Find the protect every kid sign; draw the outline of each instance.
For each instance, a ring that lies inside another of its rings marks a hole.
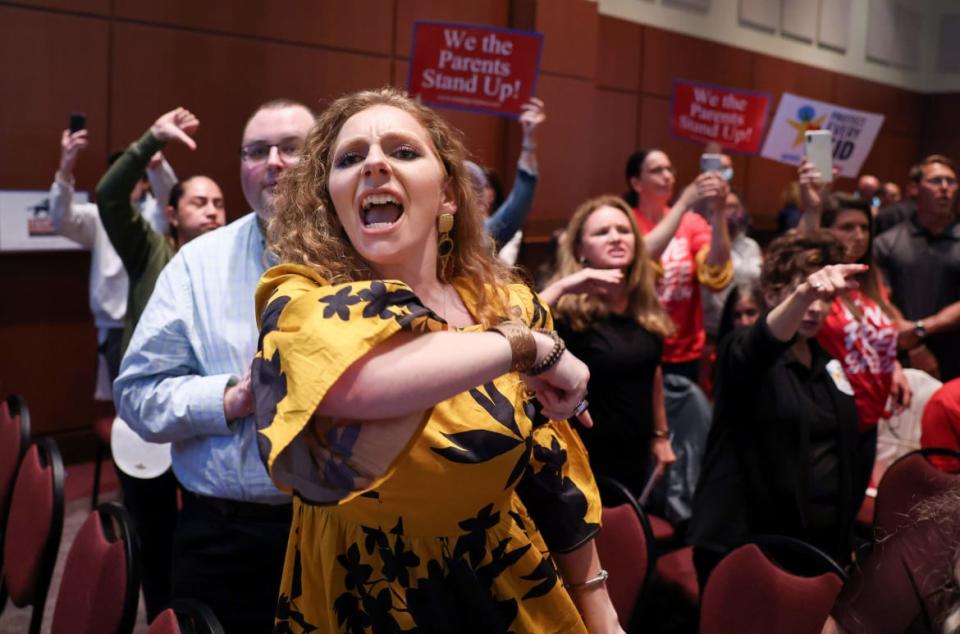
[[[762,150],[762,156],[788,164],[799,164],[805,153],[805,132],[812,130],[830,130],[832,134],[833,164],[840,169],[840,176],[851,177],[858,176],[884,121],[884,115],[856,110],[784,92]]]
[[[410,70],[408,80],[408,92],[432,106],[478,111],[502,116],[517,117],[521,112],[520,106],[535,94],[543,41],[543,35],[539,33],[466,24],[419,21],[414,24]]]

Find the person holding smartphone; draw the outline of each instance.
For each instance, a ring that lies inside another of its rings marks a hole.
[[[99,216],[96,204],[74,202],[74,169],[80,154],[88,147],[88,131],[85,127],[85,117],[75,112],[70,118],[70,128],[62,131],[60,142],[61,151],[59,165],[50,189],[51,219],[58,233],[91,252],[91,261],[89,277],[89,305],[97,330],[98,351],[97,362],[97,381],[94,396],[97,400],[112,401],[112,382],[117,376],[122,354],[121,343],[127,306],[128,278],[124,265],[110,241]],[[168,163],[159,154],[148,163],[145,173],[150,189],[164,200],[176,182],[176,176]],[[144,195],[144,188],[140,186],[130,194],[130,204],[136,205],[144,219],[156,231],[165,232],[167,224],[163,209],[154,196]]]
[[[873,229],[870,201],[841,194],[828,196],[819,171],[813,163],[806,161],[800,165],[798,177],[805,209],[799,227],[804,233],[811,234],[821,229],[829,230],[844,247],[844,262],[865,264],[868,268],[857,276],[859,287],[836,297],[817,337],[819,344],[831,355],[842,363],[844,373],[853,390],[860,416],[861,488],[865,488],[870,478],[876,453],[878,420],[910,406],[912,392],[897,357],[897,331],[894,323],[903,318],[901,312],[890,303],[882,289],[879,274],[872,255]]]
[[[709,288],[702,288],[701,298],[704,315],[704,324],[709,340],[715,344],[719,339],[719,328],[724,305],[734,286],[755,284],[759,281],[762,265],[762,251],[758,243],[747,234],[750,223],[750,218],[739,193],[732,189],[727,194],[723,203],[723,214],[726,222],[731,245],[731,258],[735,282],[717,293]]]
[[[700,284],[712,291],[720,291],[733,281],[733,268],[730,255],[730,239],[722,205],[730,187],[719,173],[711,171],[700,174],[690,186],[694,192],[693,199],[706,198],[711,199],[709,223],[696,213],[687,213],[692,205],[670,205],[676,181],[675,171],[667,154],[657,149],[645,149],[636,152],[629,158],[626,167],[626,178],[629,189],[623,198],[634,208],[635,216],[642,233],[663,232],[669,237],[660,246],[645,239],[651,257],[658,265],[657,295],[676,327],[676,333],[664,341],[663,372],[682,375],[696,384],[699,380],[700,357],[706,340],[700,294]],[[686,192],[679,202],[686,202]]]

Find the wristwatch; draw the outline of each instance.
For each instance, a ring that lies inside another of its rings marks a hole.
[[[922,320],[918,320],[914,322],[914,331],[918,338],[922,339],[926,337],[927,333],[927,329],[925,325]]]

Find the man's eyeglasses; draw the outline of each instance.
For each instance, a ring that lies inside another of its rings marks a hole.
[[[253,164],[265,162],[269,156],[272,148],[277,148],[280,158],[286,163],[295,162],[299,160],[302,144],[294,141],[285,141],[277,144],[259,143],[253,143],[242,147],[240,151],[241,159],[245,162]]]
[[[941,186],[945,185],[949,187],[957,186],[958,182],[956,178],[949,177],[945,176],[937,176],[925,179],[924,178],[924,182],[930,185],[937,186]]]

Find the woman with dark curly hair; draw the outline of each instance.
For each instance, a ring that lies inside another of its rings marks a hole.
[[[281,184],[282,193],[269,228],[269,245],[283,263],[266,272],[256,293],[262,343],[252,371],[262,455],[277,486],[294,493],[294,514],[278,610],[278,627],[308,631],[536,632],[620,632],[592,539],[599,528],[600,502],[583,447],[565,419],[576,416],[589,426],[585,397],[587,367],[565,350],[538,298],[492,256],[464,164],[464,149],[458,133],[438,115],[392,88],[338,98],[319,118],[307,138],[299,164]],[[534,423],[533,393],[548,420]]]
[[[849,561],[853,521],[864,491],[858,490],[857,413],[852,391],[837,360],[831,359],[817,343],[817,334],[836,295],[859,287],[855,278],[867,268],[860,264],[843,264],[843,250],[834,238],[822,231],[807,236],[794,230],[770,243],[760,281],[769,311],[751,327],[735,331],[722,342],[718,355],[714,415],[688,536],[694,547],[694,559],[702,589],[712,568],[728,552],[759,534],[781,534],[802,539],[842,561]]]

